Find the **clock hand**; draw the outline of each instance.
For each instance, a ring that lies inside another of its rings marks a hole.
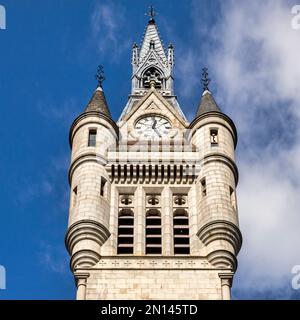
[[[161,135],[159,131],[155,128],[154,129],[155,133],[156,132],[159,137],[161,137]]]
[[[168,127],[165,127],[165,124],[161,124],[155,128],[157,128],[157,129],[162,127],[163,126],[167,129],[172,129],[170,127],[166,128]]]
[[[152,125],[152,129],[155,129],[157,122],[157,120],[155,118],[154,121]]]

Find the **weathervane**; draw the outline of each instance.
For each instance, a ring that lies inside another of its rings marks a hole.
[[[98,86],[102,88],[102,84],[105,79],[104,74],[103,66],[101,65],[99,65],[97,69],[97,74],[95,75],[95,79],[96,78],[98,82]]]
[[[151,5],[149,8],[149,12],[144,15],[146,15],[150,17],[150,20],[148,21],[154,21],[154,18],[157,14],[157,12],[155,12],[154,7]]]
[[[203,85],[203,91],[209,90],[208,88],[209,82],[210,84],[211,79],[208,78],[208,68],[205,67],[201,70],[203,71],[202,73],[202,77],[201,81]]]

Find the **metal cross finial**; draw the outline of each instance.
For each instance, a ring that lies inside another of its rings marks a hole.
[[[105,79],[104,74],[103,66],[101,65],[99,65],[97,69],[97,74],[95,75],[95,79],[96,78],[98,82],[98,86],[102,88],[102,84]]]
[[[208,88],[209,82],[210,84],[211,79],[208,78],[208,68],[205,67],[201,70],[203,71],[202,74],[202,79],[201,79],[203,86],[203,91],[208,90],[209,90]]]
[[[150,17],[150,20],[148,21],[154,21],[154,18],[157,14],[157,12],[155,11],[153,6],[151,5],[149,8],[149,12],[145,14]]]

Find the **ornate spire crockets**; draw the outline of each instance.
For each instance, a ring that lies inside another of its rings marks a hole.
[[[142,89],[144,92],[150,88],[150,81],[152,84],[155,80],[155,88],[169,95],[173,95],[173,76],[172,78],[174,60],[173,57],[173,45],[169,46],[168,51],[165,50],[158,31],[154,18],[157,14],[152,5],[147,14],[149,20],[140,49],[135,42],[132,49],[132,64],[133,68],[132,81],[132,94],[140,93]]]
[[[103,66],[99,65],[97,69],[97,73],[95,76],[98,82],[97,87],[94,93],[85,110],[85,112],[92,112],[90,111],[98,112],[110,118],[111,118],[111,114],[102,88],[103,82],[105,80]]]

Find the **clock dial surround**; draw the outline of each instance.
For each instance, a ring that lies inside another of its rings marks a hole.
[[[166,118],[156,115],[150,115],[143,117],[136,122],[135,126],[135,130],[137,134],[141,137],[142,137],[150,139],[161,138],[167,136],[172,128],[172,127],[170,123]]]

